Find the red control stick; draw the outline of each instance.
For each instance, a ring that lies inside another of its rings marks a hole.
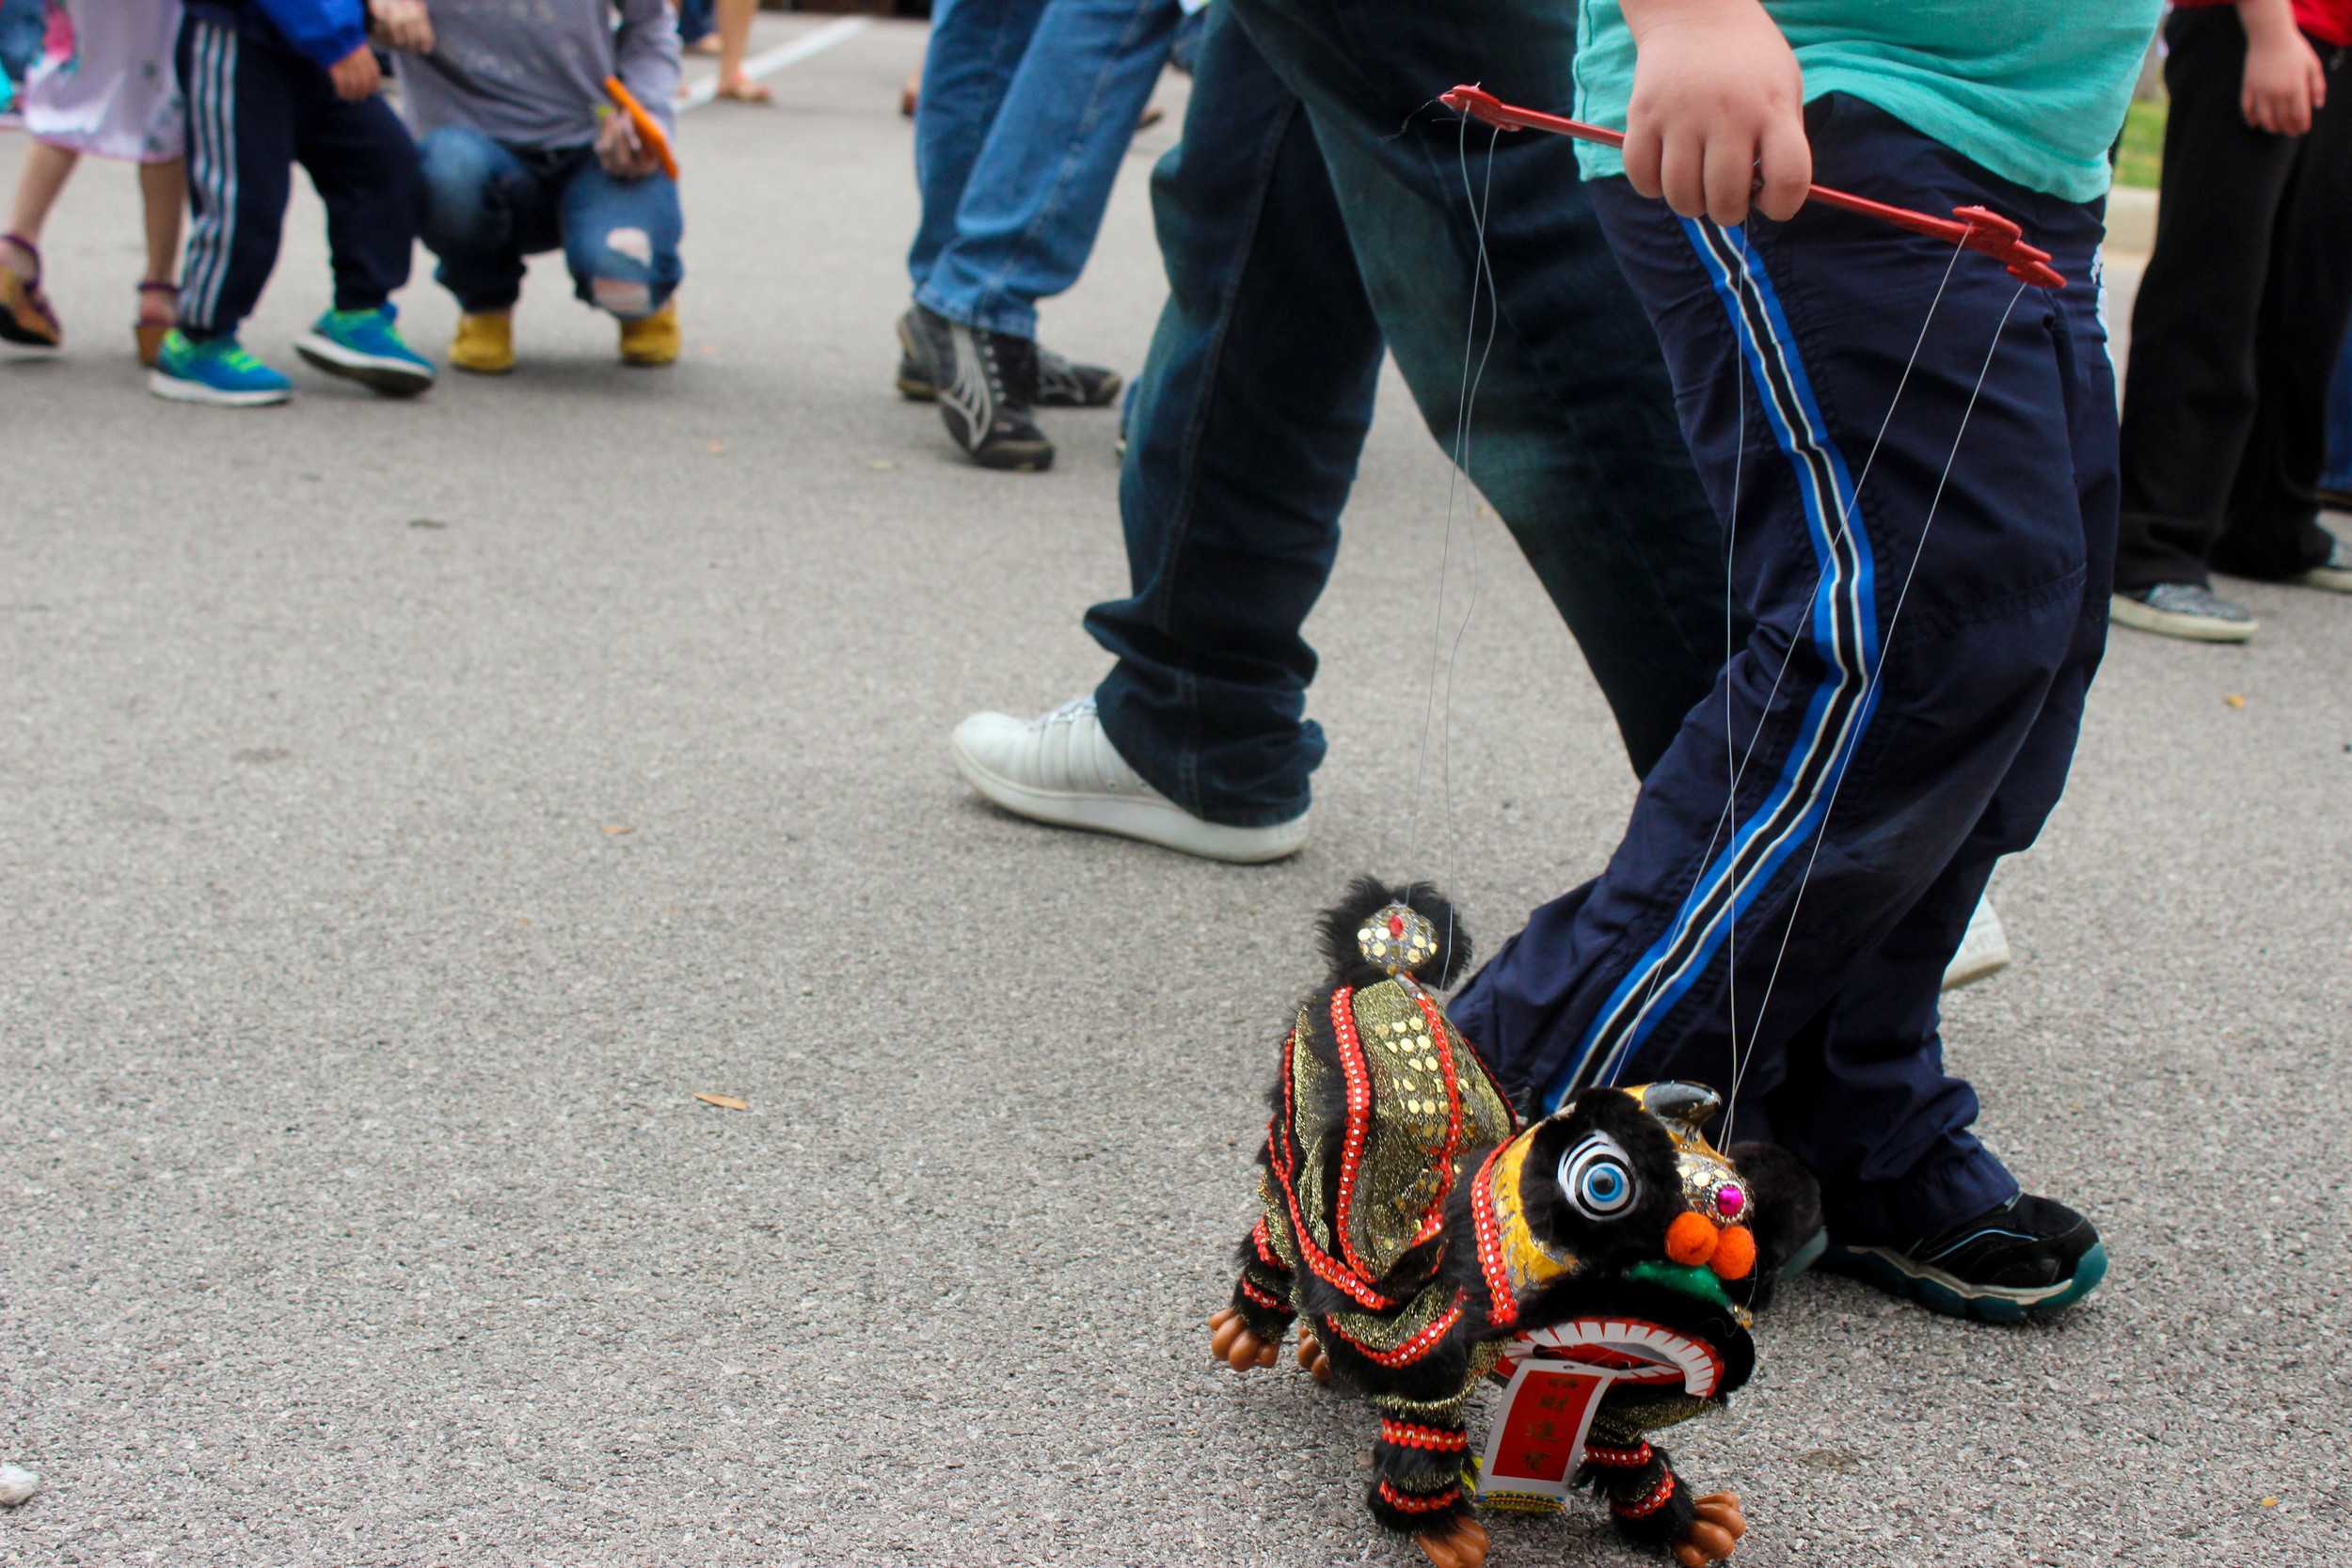
[[[1846,210],[1991,256],[2025,282],[2045,289],[2064,288],[2067,279],[2049,265],[2050,253],[2025,242],[2019,225],[1979,205],[1956,207],[1949,220],[1815,184],[1809,187],[1808,200]],[[1439,101],[1459,114],[1505,130],[1540,130],[1613,147],[1623,147],[1624,134],[1561,117],[1503,103],[1479,87],[1463,84],[1441,95]]]

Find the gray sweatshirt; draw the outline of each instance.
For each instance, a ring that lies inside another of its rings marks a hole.
[[[596,137],[607,76],[615,74],[665,130],[674,125],[681,48],[667,0],[427,0],[436,44],[431,55],[397,55],[405,113],[419,137],[443,126],[467,126],[514,149],[548,150],[583,146]]]

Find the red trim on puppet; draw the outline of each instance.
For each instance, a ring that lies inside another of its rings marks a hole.
[[[1619,1517],[1629,1520],[1645,1518],[1664,1508],[1674,1494],[1677,1480],[1671,1472],[1666,1472],[1647,1495],[1632,1503],[1612,1503],[1612,1511]]]
[[[1453,1506],[1460,1497],[1460,1486],[1452,1486],[1440,1493],[1426,1495],[1408,1494],[1400,1491],[1384,1479],[1379,1485],[1379,1495],[1385,1504],[1401,1513],[1408,1514],[1430,1513]]]
[[[1288,1154],[1291,1131],[1295,1126],[1295,1093],[1292,1060],[1297,1034],[1294,1029],[1282,1056],[1281,1084],[1284,1105],[1279,1125],[1269,1130],[1269,1165],[1283,1197],[1303,1264],[1317,1276],[1371,1311],[1388,1311],[1397,1305],[1327,1254],[1314,1242],[1296,1195],[1295,1163]]]
[[[1471,1200],[1479,1265],[1490,1297],[1489,1321],[1497,1327],[1507,1327],[1516,1323],[1519,1307],[1508,1279],[1489,1181],[1491,1167],[1506,1145],[1499,1145],[1483,1162],[1473,1179]]]
[[[1243,1296],[1253,1304],[1268,1310],[1289,1313],[1293,1310],[1288,1302],[1281,1300],[1251,1284],[1246,1277],[1237,1281],[1238,1288]]]
[[[1340,1324],[1335,1316],[1327,1315],[1324,1321],[1337,1337],[1377,1365],[1391,1369],[1411,1364],[1428,1354],[1451,1330],[1462,1316],[1467,1291],[1457,1291],[1454,1301],[1439,1318],[1391,1351],[1378,1351],[1349,1335]]]
[[[1438,1452],[1465,1452],[1468,1448],[1468,1433],[1461,1429],[1444,1430],[1384,1418],[1381,1424],[1380,1439],[1395,1446]]]
[[[1358,1276],[1369,1279],[1372,1274],[1353,1247],[1350,1222],[1354,1187],[1368,1137],[1372,1098],[1368,1069],[1351,1009],[1353,988],[1342,987],[1331,993],[1330,1019],[1335,1046],[1346,1085],[1346,1121],[1336,1202],[1334,1227],[1342,1254]]]
[[[1638,1469],[1648,1465],[1654,1455],[1654,1449],[1645,1441],[1634,1448],[1626,1449],[1588,1442],[1583,1454],[1584,1464],[1602,1468]]]

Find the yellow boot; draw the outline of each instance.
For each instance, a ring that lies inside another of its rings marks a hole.
[[[461,314],[449,357],[453,368],[478,374],[504,374],[516,365],[513,339],[511,310]]]
[[[668,366],[675,361],[681,350],[682,335],[676,303],[674,298],[650,317],[621,321],[619,335],[620,356],[625,364],[643,367]]]

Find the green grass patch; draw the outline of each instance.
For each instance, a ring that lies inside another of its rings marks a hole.
[[[2155,189],[2160,182],[2163,139],[2168,105],[2160,102],[2132,102],[2127,113],[2116,171],[2117,183]]]

